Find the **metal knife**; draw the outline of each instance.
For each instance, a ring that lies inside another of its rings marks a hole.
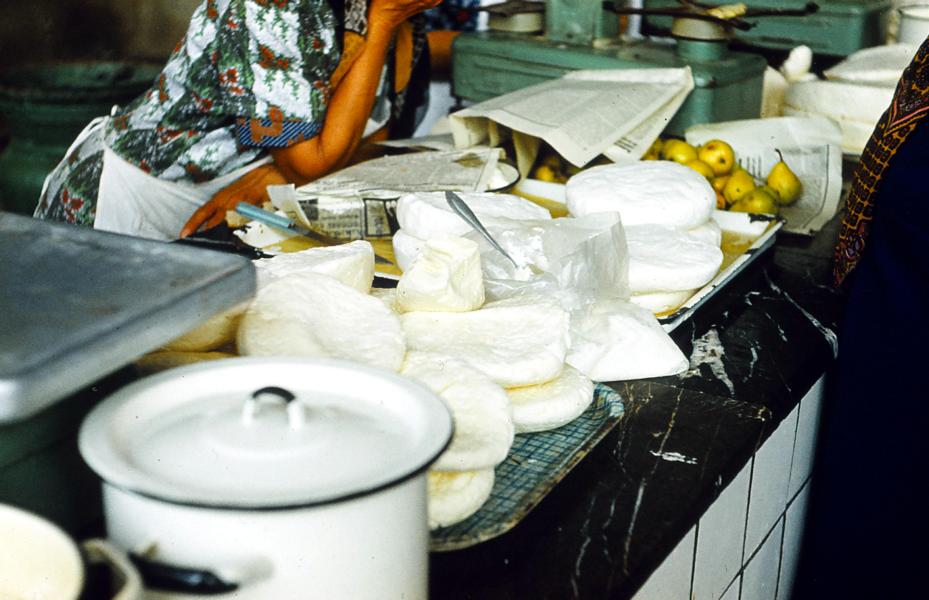
[[[342,240],[313,230],[303,226],[288,217],[271,212],[244,202],[239,202],[236,206],[237,213],[270,226],[290,231],[318,241],[328,246],[344,244],[347,240]],[[392,261],[375,253],[375,263],[393,265]]]
[[[514,265],[518,270],[520,266],[503,248],[491,235],[473,212],[458,194],[452,191],[446,191],[445,194],[447,202],[454,212],[464,220],[481,235],[498,251]]]

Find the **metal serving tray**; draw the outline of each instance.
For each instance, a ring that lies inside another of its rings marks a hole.
[[[0,212],[0,385],[0,424],[22,420],[195,327],[206,319],[253,296],[255,288],[255,271],[248,258],[192,247],[113,234]]]

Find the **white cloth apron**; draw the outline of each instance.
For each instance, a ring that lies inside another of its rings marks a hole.
[[[104,144],[104,157],[97,199],[94,229],[147,238],[162,240],[176,239],[180,230],[195,211],[219,191],[253,169],[271,161],[271,157],[267,156],[217,178],[200,184],[165,181],[147,173],[123,159]],[[100,117],[92,121],[77,138],[68,154],[97,129],[104,127],[110,117]]]

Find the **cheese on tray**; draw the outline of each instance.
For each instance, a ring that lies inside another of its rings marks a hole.
[[[478,244],[468,239],[454,236],[445,236],[428,240],[420,254],[404,272],[397,286],[396,306],[400,312],[425,311],[463,312],[478,309],[484,302],[484,289]]]
[[[471,226],[450,209],[447,203],[444,192],[420,192],[402,196],[398,201],[397,218],[400,226],[408,235],[424,240],[445,235],[463,235],[471,231]],[[514,195],[491,193],[459,192],[458,194],[479,219],[483,221],[501,218],[516,220],[551,220],[551,215],[548,210],[530,201]]]
[[[667,312],[677,308],[693,296],[698,291],[695,289],[670,292],[653,292],[635,293],[630,296],[629,301],[636,305],[647,309],[656,314]]]
[[[472,515],[487,501],[493,488],[495,476],[493,468],[478,471],[458,472],[429,471],[427,475],[427,505],[429,528],[434,529],[446,527],[464,520]]]
[[[512,306],[488,306],[474,311],[458,313],[412,312],[400,316],[409,349],[445,354],[462,360],[505,388],[544,383],[556,377],[562,370],[565,355],[570,342],[568,313],[556,306],[543,304],[529,304]]]
[[[247,304],[242,304],[213,316],[195,328],[165,345],[162,350],[173,352],[203,352],[213,350],[234,342],[241,317],[246,308]]]
[[[261,289],[243,317],[238,331],[237,342],[239,354],[257,356],[321,356],[339,358],[397,371],[401,366],[407,349],[398,317],[379,299],[363,293],[328,276],[312,273],[301,273],[280,278]]]
[[[442,471],[469,471],[495,467],[505,459],[513,442],[514,430],[510,401],[503,389],[484,375],[460,361],[443,355],[419,352],[409,352],[400,373],[423,384],[442,398],[452,413],[454,424],[454,434],[450,445],[430,468]]]
[[[566,190],[568,212],[577,217],[602,212],[616,211],[620,213],[622,222],[625,227],[643,224],[659,224],[678,229],[690,229],[703,225],[709,220],[716,205],[715,191],[704,176],[685,166],[669,161],[642,161],[632,164],[599,166],[581,172],[569,179]]]
[[[538,385],[515,388],[508,388],[506,392],[512,404],[513,420],[517,433],[544,431],[557,428],[572,421],[584,412],[593,400],[594,387],[592,380],[571,366],[566,365],[559,376],[548,382]]]
[[[659,324],[654,315],[648,310],[620,300],[598,302],[590,307],[583,316],[578,317],[572,329],[573,344],[565,361],[595,381],[620,381],[677,374],[686,370],[689,365],[688,360]]]
[[[374,252],[370,242],[359,240],[335,246],[312,248],[298,252],[278,254],[271,258],[255,261],[259,288],[281,277],[304,273],[314,273],[327,275],[363,293],[368,293],[374,277]]]
[[[408,233],[403,229],[399,229],[392,235],[392,244],[396,261],[401,271],[406,272],[420,252],[425,244],[425,240],[420,239],[413,236]]]
[[[722,241],[722,230],[716,220],[712,218],[705,223],[696,227],[687,230],[687,233],[711,245],[719,247]]]
[[[678,291],[698,289],[714,278],[722,263],[723,255],[719,246],[707,243],[688,233],[657,225],[640,225],[625,228],[629,255],[629,287],[633,293]]]

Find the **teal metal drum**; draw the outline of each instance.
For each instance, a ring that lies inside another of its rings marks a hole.
[[[4,121],[8,142],[0,155],[0,210],[31,215],[36,205],[46,175],[55,167],[78,134],[93,118],[109,114],[113,106],[127,103],[150,87],[160,71],[160,66],[146,63],[84,61],[24,65],[0,70],[0,121]]]

